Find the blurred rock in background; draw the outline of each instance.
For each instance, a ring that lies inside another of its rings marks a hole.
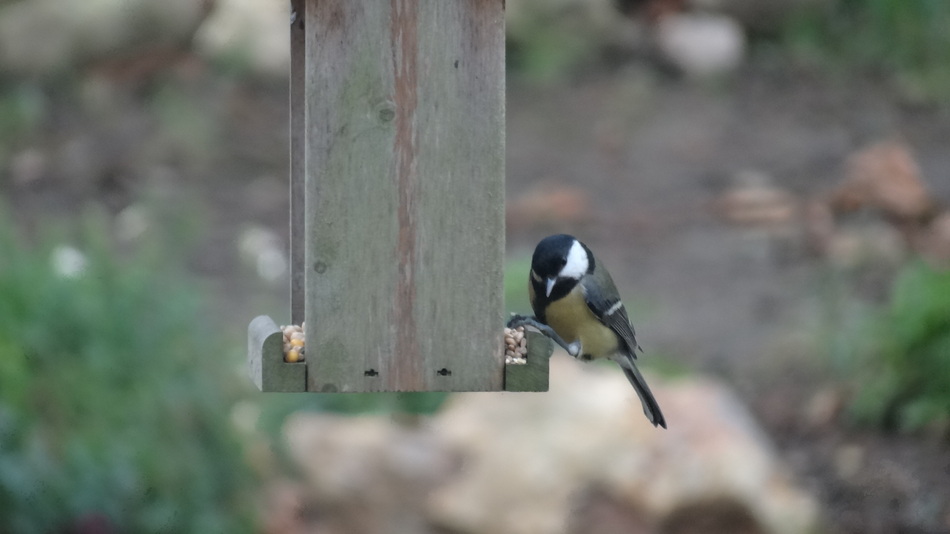
[[[282,77],[289,75],[290,57],[288,32],[290,23],[290,0],[215,0],[217,5],[206,22],[200,28],[195,38],[196,51],[205,58],[243,61],[253,74]]]
[[[613,524],[621,532],[685,532],[686,525],[707,525],[705,532],[754,532],[788,534],[813,532],[818,523],[818,504],[789,478],[771,443],[736,396],[722,384],[708,379],[690,377],[666,383],[654,377],[651,383],[670,424],[669,430],[655,429],[644,418],[638,399],[621,373],[582,367],[579,363],[558,357],[552,360],[552,385],[547,394],[463,394],[454,396],[438,415],[413,427],[403,427],[388,418],[368,416],[352,419],[323,415],[299,415],[290,421],[285,430],[292,456],[305,474],[312,508],[338,531],[352,533],[389,531],[542,534],[590,532],[593,525]]]
[[[741,64],[746,54],[746,41],[742,26],[732,18],[724,15],[707,13],[674,13],[663,17],[657,21],[655,31],[655,43],[661,57],[682,73],[691,78],[701,78],[727,74],[736,70]]]

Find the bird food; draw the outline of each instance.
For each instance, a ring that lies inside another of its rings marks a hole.
[[[506,364],[527,364],[526,356],[528,351],[524,328],[523,325],[515,328],[505,328],[504,332]]]
[[[280,326],[283,336],[283,348],[284,362],[293,363],[304,361],[305,357],[305,336],[304,332],[305,322],[300,325],[292,325]]]

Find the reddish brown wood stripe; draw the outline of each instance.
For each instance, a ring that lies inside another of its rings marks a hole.
[[[396,327],[395,360],[390,370],[393,381],[405,389],[422,387],[425,375],[419,364],[424,360],[419,357],[419,348],[414,303],[416,291],[415,278],[417,225],[416,210],[416,140],[415,117],[417,101],[418,34],[417,0],[391,0],[391,24],[392,56],[394,76],[395,125],[396,133],[394,142],[395,176],[398,198],[397,216],[399,227],[397,249],[398,277],[393,305],[393,323]]]

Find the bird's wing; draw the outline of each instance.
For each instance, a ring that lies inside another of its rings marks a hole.
[[[636,351],[639,347],[634,330],[628,317],[626,309],[619,297],[613,281],[606,269],[600,269],[591,274],[589,279],[581,280],[586,303],[594,315],[604,324],[618,335],[625,343],[631,356],[636,358]]]

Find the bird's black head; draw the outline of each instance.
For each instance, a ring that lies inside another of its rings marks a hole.
[[[532,269],[537,276],[541,278],[548,278],[557,277],[566,264],[569,253],[576,239],[569,235],[561,234],[546,237],[539,242],[533,254],[532,261]]]
[[[535,250],[532,258],[531,283],[535,285],[536,293],[555,300],[570,291],[582,276],[593,271],[594,267],[594,257],[588,248],[571,235],[560,234],[547,237],[540,241]]]

